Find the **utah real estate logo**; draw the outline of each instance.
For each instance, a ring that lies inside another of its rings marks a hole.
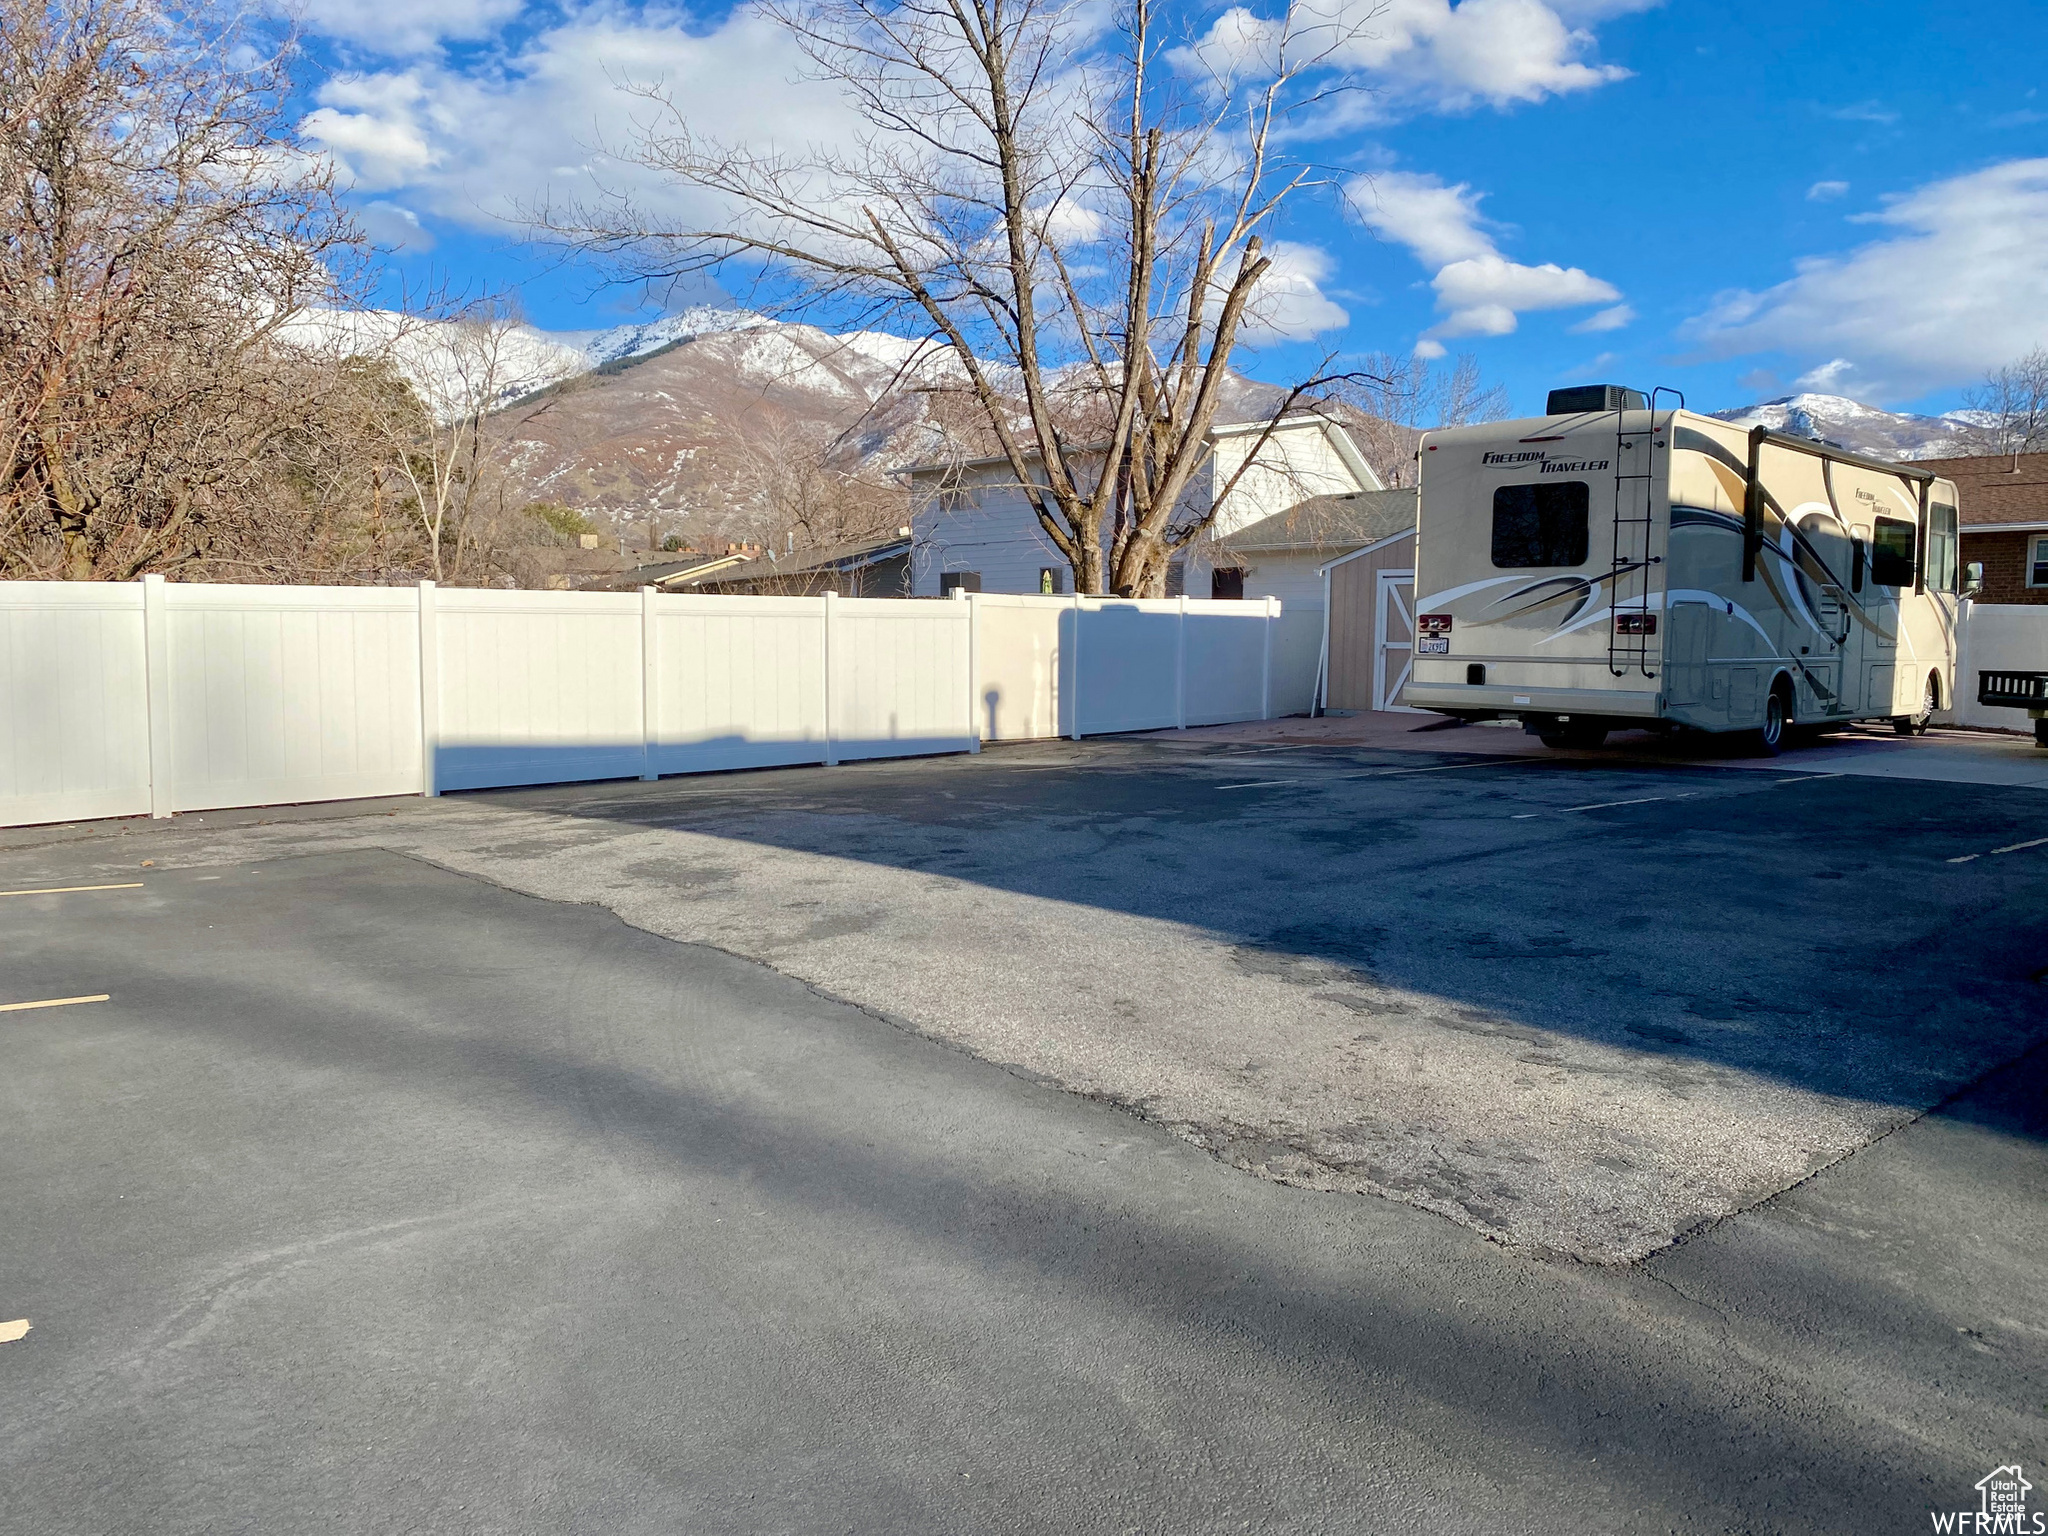
[[[1975,1484],[1980,1496],[1980,1510],[1951,1510],[1930,1512],[1934,1530],[1942,1536],[2044,1536],[2048,1531],[2048,1512],[2027,1513],[2026,1498],[2032,1486],[2023,1476],[2020,1464],[2010,1464],[1996,1468]]]

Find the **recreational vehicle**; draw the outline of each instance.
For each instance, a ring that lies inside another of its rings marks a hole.
[[[1813,441],[1688,413],[1677,396],[1601,386],[1551,392],[1546,416],[1428,433],[1420,444],[1414,657],[1404,703],[1465,719],[1518,718],[1550,746],[1595,746],[1612,730],[1629,727],[1751,733],[1754,745],[1774,754],[1790,730],[1885,718],[1903,732],[1921,731],[1955,686],[1957,499],[1953,485],[1909,464],[1886,464]]]

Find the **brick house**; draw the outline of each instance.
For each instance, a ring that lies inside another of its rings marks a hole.
[[[1981,563],[1984,588],[1978,600],[1988,604],[2048,604],[2048,453],[1973,457],[1914,461],[1914,466],[1955,482],[1959,494],[1960,560],[1964,564]]]

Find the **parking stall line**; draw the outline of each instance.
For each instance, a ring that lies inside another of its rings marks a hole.
[[[109,993],[63,998],[0,1004],[0,1012],[22,1011],[110,1001]]]
[[[1218,791],[1289,784],[1317,785],[1483,768],[1521,766],[1546,761],[1538,758],[1501,758],[1421,768],[1387,768],[1311,776],[1304,775],[1284,780],[1262,781],[1214,786]]]
[[[143,882],[128,882],[126,883],[1,891],[0,898],[101,891],[143,888]]]
[[[1950,858],[1946,862],[1953,865],[1968,863],[1983,857],[2000,855],[2048,845],[2048,836],[1992,849],[1985,854],[1976,853]]]

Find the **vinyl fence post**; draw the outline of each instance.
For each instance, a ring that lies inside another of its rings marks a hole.
[[[656,590],[651,584],[641,587],[641,641],[643,672],[642,704],[643,718],[643,762],[642,781],[655,781],[659,776],[660,674],[655,600]]]
[[[1188,600],[1184,591],[1179,598],[1179,611],[1176,640],[1176,706],[1177,728],[1184,731],[1187,727],[1187,707],[1186,632],[1188,608]]]
[[[166,585],[164,576],[154,574],[143,577],[146,696],[146,724],[150,773],[150,815],[157,819],[168,819],[173,813],[169,656]]]
[[[439,738],[438,671],[438,615],[435,584],[430,579],[418,582],[418,621],[422,780],[421,793],[424,798],[438,796],[437,761]]]
[[[1265,622],[1263,628],[1263,658],[1261,720],[1272,719],[1272,693],[1273,633],[1277,620],[1278,604],[1275,598],[1268,596],[1264,599],[1265,611]]]
[[[1077,585],[1072,597],[1072,633],[1069,639],[1070,665],[1069,695],[1071,730],[1071,739],[1079,741],[1082,737],[1079,681],[1081,676],[1080,659],[1080,639],[1082,615],[1082,596]]]
[[[980,594],[970,592],[965,595],[968,607],[967,628],[968,721],[969,752],[979,754],[982,744],[982,721],[980,713],[979,660]]]
[[[835,722],[835,679],[836,651],[835,642],[837,593],[828,589],[822,596],[823,611],[824,661],[823,672],[824,766],[838,766],[834,728]]]
[[[1958,601],[1955,631],[1955,676],[1949,680],[1949,695],[1954,724],[1965,725],[1964,710],[1976,706],[1975,688],[1966,688],[1966,679],[1970,676],[1971,628],[1976,605],[1969,598]]]

